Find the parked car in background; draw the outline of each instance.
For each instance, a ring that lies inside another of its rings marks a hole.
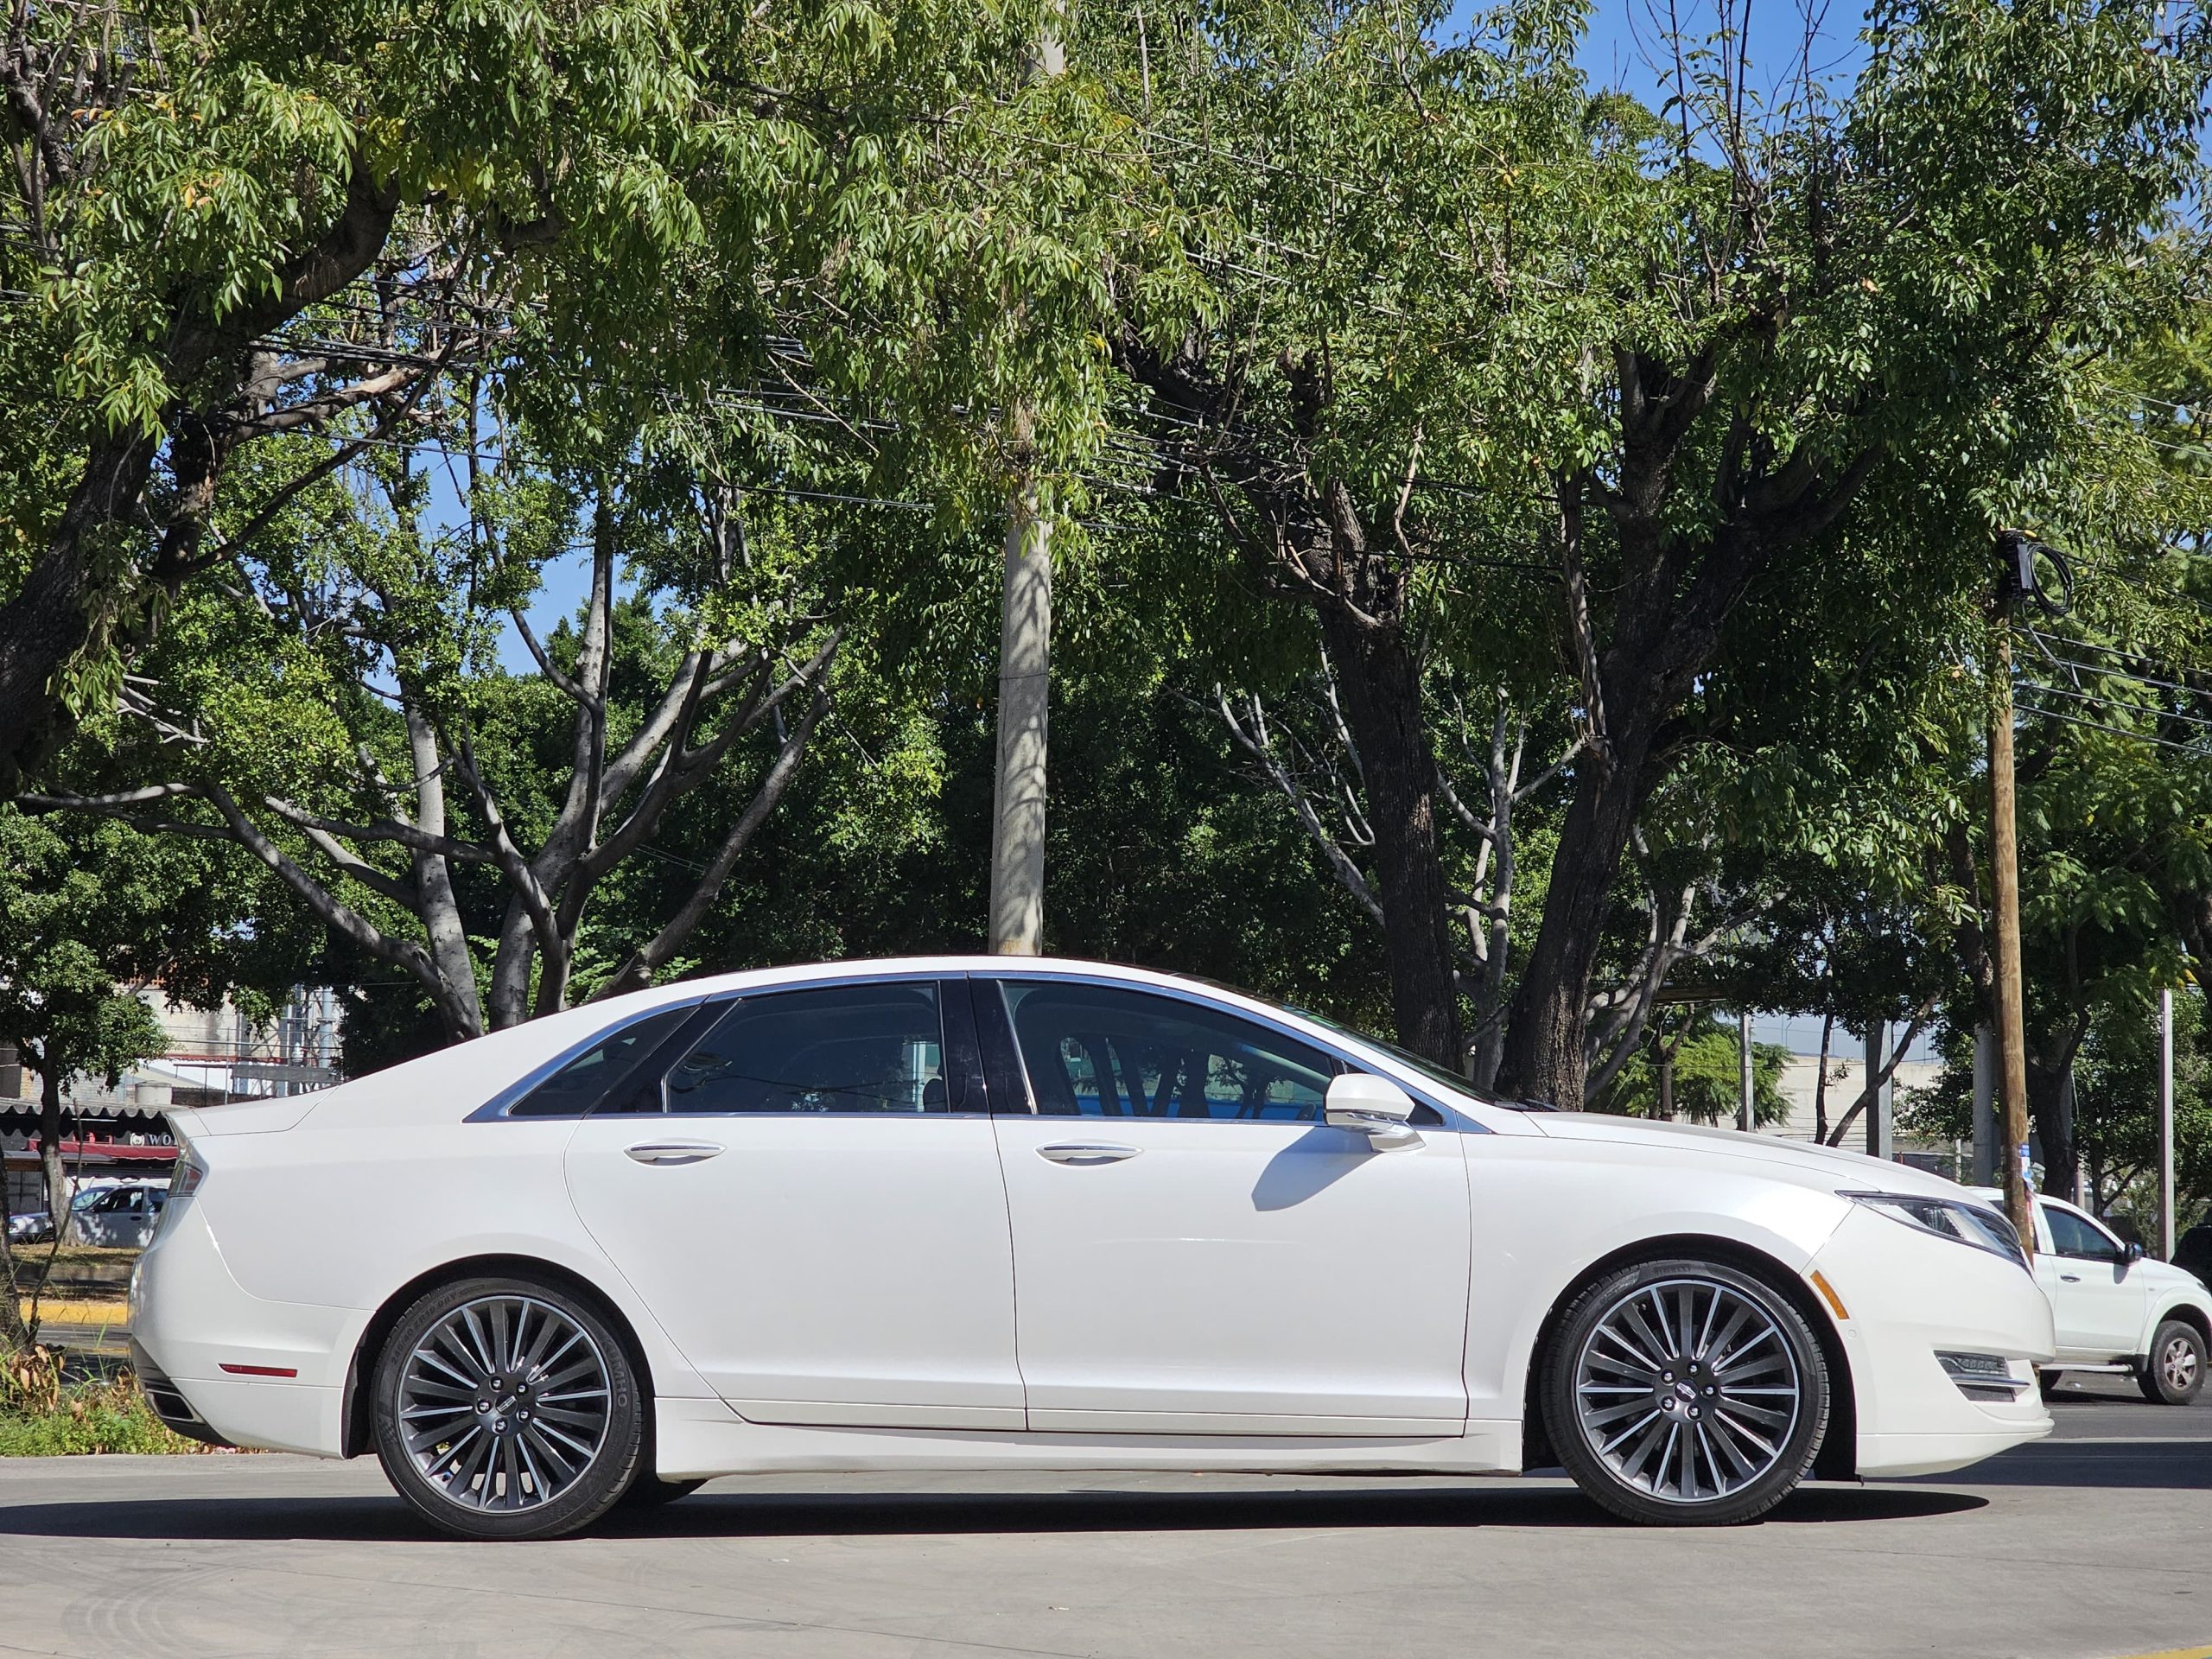
[[[1560,1464],[1599,1504],[1644,1523],[1726,1524],[1762,1516],[1804,1480],[1953,1471],[2050,1432],[2032,1368],[2053,1356],[2051,1313],[2004,1217],[1942,1177],[1840,1151],[1683,1124],[1520,1109],[1387,1044],[1233,991],[1138,969],[1033,959],[944,957],[785,969],[691,981],[550,1016],[307,1096],[172,1111],[180,1147],[174,1197],[133,1278],[130,1320],[142,1385],[166,1421],[200,1438],[337,1457],[375,1450],[399,1494],[429,1522],[468,1537],[520,1539],[574,1532],[620,1503],[664,1501],[717,1474],[800,1470],[1186,1470],[1489,1474]]]
[[[168,1194],[165,1185],[118,1181],[78,1192],[70,1204],[76,1243],[95,1246],[142,1248],[149,1241]],[[50,1217],[42,1210],[13,1216],[10,1222],[10,1243],[50,1243],[54,1232]]]
[[[2051,1301],[2057,1351],[2055,1360],[2042,1370],[2047,1385],[2069,1370],[2133,1376],[2145,1398],[2155,1403],[2192,1403],[2204,1389],[2212,1352],[2212,1292],[2198,1276],[2177,1264],[2158,1262],[2077,1207],[2051,1197],[2037,1197],[2035,1275]],[[1988,1188],[1980,1195],[2001,1205],[2001,1194]]]
[[[2200,1281],[2212,1287],[2212,1222],[2190,1228],[2183,1233],[2172,1258],[2172,1264],[2192,1274]]]

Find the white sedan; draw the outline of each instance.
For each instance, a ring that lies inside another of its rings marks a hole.
[[[207,1439],[340,1458],[374,1449],[399,1493],[432,1523],[471,1537],[550,1537],[727,1473],[804,1471],[1181,1470],[1494,1474],[1561,1464],[1599,1504],[1638,1522],[1732,1523],[1763,1515],[1805,1478],[1948,1471],[2050,1432],[2034,1368],[2054,1356],[2052,1314],[2003,1217],[1946,1180],[1852,1154],[1714,1129],[1513,1109],[1385,1044],[1234,992],[1129,969],[1029,959],[950,957],[779,969],[690,982],[556,1015],[311,1096],[173,1113],[183,1149],[173,1199],[133,1281],[131,1322],[147,1393],[171,1424]]]
[[[2189,1271],[2145,1256],[2139,1246],[2125,1243],[2088,1213],[2056,1198],[2036,1199],[2035,1272],[2053,1306],[2056,1351],[2054,1363],[2043,1368],[2048,1380],[2070,1370],[2132,1376],[2145,1398],[2154,1403],[2184,1405],[2194,1402],[2205,1387],[2212,1336],[2212,1290]]]

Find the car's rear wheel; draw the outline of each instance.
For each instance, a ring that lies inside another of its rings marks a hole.
[[[1787,1300],[1755,1277],[1720,1262],[1687,1257],[1637,1264],[1611,1274],[1586,1288],[1567,1309],[1545,1359],[1540,1392],[1549,1436],[1568,1472],[1588,1497],[1618,1516],[1649,1524],[1710,1525],[1746,1522],[1770,1510],[1802,1481],[1817,1452],[1829,1415],[1829,1384],[1821,1350],[1804,1319]]]
[[[2155,1333],[2147,1363],[2138,1373],[2139,1388],[2145,1398],[2155,1404],[2188,1405],[2196,1399],[2205,1386],[2207,1370],[2207,1346],[2202,1332],[2184,1320],[2172,1319],[2161,1322]]]
[[[621,1498],[639,1474],[645,1438],[644,1411],[632,1365],[621,1343],[595,1308],[567,1290],[521,1278],[479,1278],[429,1291],[401,1316],[384,1346],[375,1378],[375,1437],[380,1461],[399,1495],[434,1525],[466,1538],[518,1540],[558,1536],[590,1524]]]

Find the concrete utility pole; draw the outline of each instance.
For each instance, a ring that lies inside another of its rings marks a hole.
[[[1046,800],[1047,723],[1052,604],[1051,522],[1042,513],[1035,484],[1025,483],[1013,497],[1005,543],[990,900],[990,949],[997,954],[1037,955],[1041,947]]]
[[[1745,1011],[1739,1014],[1739,1128],[1747,1134],[1755,1128],[1755,1087],[1751,1014]]]
[[[1996,952],[1995,1021],[1999,1062],[1998,1154],[2006,1212],[2027,1251],[2032,1255],[2035,1237],[2023,1151],[2028,1136],[2012,721],[2008,590],[1998,599],[1993,632],[1993,705],[1988,739],[1991,790],[1991,841]]]
[[[1882,1076],[1891,1059],[1891,1029],[1886,1020],[1871,1025],[1866,1039],[1865,1055],[1867,1084],[1871,1093],[1866,1120],[1866,1153],[1870,1156],[1886,1160],[1892,1156],[1894,1101],[1893,1077]]]
[[[2160,1048],[2158,1146],[2158,1253],[2160,1260],[2171,1261],[2176,1247],[2174,1121],[2174,1003],[2172,989],[2161,989],[2159,1001]]]
[[[1973,1084],[1972,1176],[1975,1185],[1996,1185],[1998,1163],[1996,1154],[1993,1108],[1995,1059],[1993,1033],[1986,1023],[1976,1027],[1974,1036]]]
[[[1042,949],[1052,606],[1051,523],[1033,468],[1031,412],[1018,404],[1009,414],[1009,436],[1020,475],[1011,494],[1003,554],[1002,611],[989,906],[989,944],[993,953],[1034,956]],[[1065,6],[1049,6],[1032,68],[1039,79],[1057,78],[1065,68],[1058,27]]]

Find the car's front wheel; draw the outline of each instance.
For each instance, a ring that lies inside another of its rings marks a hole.
[[[561,1535],[590,1524],[620,1500],[639,1475],[645,1424],[634,1370],[621,1343],[594,1306],[563,1288],[524,1279],[480,1278],[453,1283],[428,1292],[403,1314],[385,1344],[375,1376],[375,1438],[381,1463],[399,1495],[433,1524],[462,1537],[525,1541]]]
[[[2171,1319],[2161,1322],[2155,1333],[2148,1360],[2138,1373],[2139,1389],[2152,1403],[2184,1406],[2195,1401],[2206,1385],[2207,1347],[2202,1333],[2187,1321]]]
[[[1821,1351],[1805,1319],[1788,1300],[1755,1277],[1718,1262],[1691,1258],[1659,1261],[1627,1267],[1592,1285],[1567,1308],[1544,1360],[1540,1391],[1548,1432],[1567,1470],[1589,1497],[1618,1516],[1646,1524],[1739,1524],[1765,1513],[1796,1487],[1810,1468],[1828,1421],[1829,1383]]]

